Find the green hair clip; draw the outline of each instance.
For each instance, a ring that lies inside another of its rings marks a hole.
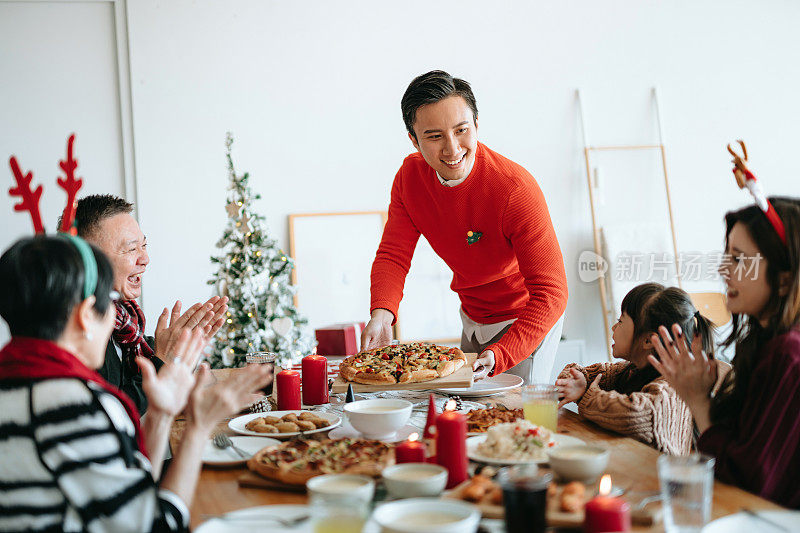
[[[59,233],[60,236],[68,240],[73,244],[80,254],[84,265],[84,291],[83,298],[85,299],[94,294],[98,281],[98,267],[91,247],[86,241],[79,237],[65,233]]]

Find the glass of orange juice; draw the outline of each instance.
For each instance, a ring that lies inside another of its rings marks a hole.
[[[522,395],[523,407],[525,419],[533,424],[545,427],[553,432],[557,432],[558,404],[558,390],[554,385],[546,384],[533,384],[522,387]]]

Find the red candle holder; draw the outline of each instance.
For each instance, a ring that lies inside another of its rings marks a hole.
[[[439,465],[445,467],[448,471],[448,478],[447,489],[452,488],[464,481],[468,478],[468,461],[466,451],[466,418],[455,411],[455,400],[450,400],[445,408],[444,412],[436,418],[436,460]]]
[[[276,386],[278,410],[301,410],[300,380],[300,373],[290,369],[284,369],[276,375]]]
[[[306,405],[318,405],[328,403],[329,400],[327,378],[327,358],[313,354],[303,358],[301,363],[302,375],[302,403]]]
[[[598,495],[586,504],[585,510],[584,533],[629,532],[631,528],[630,506],[627,502],[619,498],[609,496],[612,484],[610,475],[604,475],[601,480]]]
[[[402,442],[395,447],[395,459],[397,464],[404,463],[424,463],[426,459],[426,448],[423,442],[419,442],[419,433],[412,433],[407,440]]]

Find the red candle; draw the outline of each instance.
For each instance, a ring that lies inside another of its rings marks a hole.
[[[412,433],[407,440],[397,445],[395,449],[395,455],[396,463],[424,463],[426,454],[425,445],[418,440],[419,436],[418,433]]]
[[[301,410],[300,387],[300,373],[290,369],[284,369],[276,375],[276,383],[278,410]]]
[[[328,403],[329,399],[328,395],[327,372],[327,358],[317,355],[310,355],[303,358],[301,366],[302,370],[302,403],[306,405],[316,405]]]
[[[466,421],[464,417],[455,411],[455,400],[450,400],[443,413],[436,418],[436,462],[448,470],[448,478],[447,489],[451,488],[468,479],[468,461],[466,453]]]
[[[630,509],[627,502],[621,499],[608,496],[611,488],[611,479],[609,475],[605,475],[601,480],[599,490],[599,495],[588,502],[585,507],[584,533],[627,532],[631,529]]]

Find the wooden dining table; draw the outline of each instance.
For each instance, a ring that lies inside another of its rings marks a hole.
[[[558,433],[574,436],[588,443],[601,443],[610,450],[610,457],[606,473],[611,474],[613,485],[626,491],[624,497],[634,506],[645,496],[656,494],[659,489],[657,467],[658,451],[640,442],[604,429],[573,412],[562,408],[558,417]],[[191,506],[191,527],[195,527],[211,517],[236,510],[250,507],[277,504],[306,504],[308,499],[305,493],[259,488],[240,487],[238,479],[248,472],[246,467],[220,468],[203,466],[194,499]],[[738,488],[715,480],[711,512],[712,520],[746,509],[757,511],[783,509],[778,505]],[[520,389],[489,398],[475,399],[486,403],[501,404],[509,408],[518,408],[522,406]],[[176,449],[184,423],[178,419],[174,424],[171,439],[172,448]],[[664,531],[663,523],[657,520],[653,525],[647,526],[634,525],[633,531],[652,532]],[[218,430],[233,435],[226,421],[219,425]],[[649,504],[657,507],[660,503]]]

